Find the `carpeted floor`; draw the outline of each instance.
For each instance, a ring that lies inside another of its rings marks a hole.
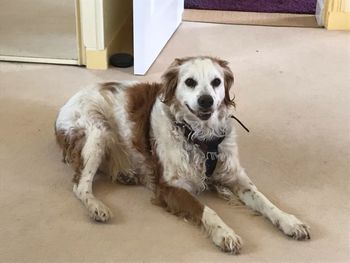
[[[194,9],[219,10],[233,11],[256,12],[279,13],[286,13],[309,14],[315,14],[317,0],[256,0],[185,0],[185,8]]]
[[[350,56],[348,47],[350,36],[348,32],[332,32],[321,29],[313,29],[241,26],[191,23],[182,24],[145,77],[134,77],[131,69],[99,71],[88,70],[81,67],[0,62],[0,262],[204,262],[349,262],[349,228],[350,208],[349,204],[350,122]],[[161,74],[174,58],[202,54],[219,56],[229,61],[235,75],[234,89],[237,103],[237,116],[252,130],[248,135],[237,125],[241,161],[251,178],[265,195],[281,208],[298,216],[311,226],[312,241],[298,242],[285,237],[266,220],[243,207],[230,205],[210,194],[201,195],[200,199],[213,208],[243,239],[245,244],[241,255],[234,256],[221,253],[199,229],[151,204],[151,193],[144,188],[114,185],[103,179],[98,180],[94,191],[112,210],[115,216],[109,224],[98,224],[90,221],[85,210],[72,193],[72,171],[61,162],[61,155],[53,137],[53,124],[58,110],[67,99],[86,85],[98,81],[133,79],[143,80],[159,80]]]

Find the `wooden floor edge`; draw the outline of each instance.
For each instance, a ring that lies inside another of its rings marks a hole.
[[[231,11],[211,10],[184,9],[183,17],[183,21],[206,22],[228,24],[258,25],[269,26],[301,27],[308,27],[315,28],[320,27],[317,23],[315,15],[303,14],[268,13],[246,12]]]

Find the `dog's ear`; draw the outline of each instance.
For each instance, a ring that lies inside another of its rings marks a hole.
[[[230,64],[226,61],[219,59],[215,59],[215,60],[223,70],[224,74],[224,78],[225,94],[224,102],[226,106],[231,106],[235,107],[234,96],[231,100],[230,95],[230,91],[232,84],[233,86],[234,78],[233,73],[229,67],[228,64]]]
[[[183,62],[179,59],[175,59],[174,62],[173,62],[162,76],[162,84],[163,84],[160,92],[162,100],[163,103],[167,104],[171,103],[171,102],[175,95],[175,91],[178,83],[179,67],[182,63]]]

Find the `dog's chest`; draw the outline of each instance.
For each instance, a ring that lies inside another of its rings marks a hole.
[[[164,165],[169,168],[164,172],[164,179],[170,184],[187,190],[195,194],[196,194],[208,188],[209,184],[223,180],[230,180],[234,179],[235,161],[237,157],[232,150],[237,148],[235,144],[227,144],[225,139],[220,146],[216,156],[217,162],[212,173],[207,173],[208,166],[206,166],[206,162],[209,156],[202,151],[199,146],[188,142],[185,140],[179,140],[178,147],[168,147],[167,149],[173,152],[170,156],[176,157],[170,161],[171,165]]]
[[[169,162],[173,165],[165,165],[169,168],[164,174],[164,179],[170,184],[178,187],[183,188],[193,193],[199,193],[207,188],[207,180],[205,162],[206,158],[204,154],[197,145],[191,144],[184,140],[179,140],[177,147],[173,147],[171,151],[173,151],[172,157],[176,157]]]
[[[190,167],[192,164],[192,167],[196,172],[201,174],[205,174],[205,154],[200,150],[198,145],[194,145],[185,141],[183,143],[183,150],[181,154],[182,154],[184,159],[188,159],[189,165]]]

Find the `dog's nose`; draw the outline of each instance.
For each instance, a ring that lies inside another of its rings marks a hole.
[[[214,100],[213,100],[212,96],[208,95],[203,95],[198,98],[198,105],[203,108],[205,109],[209,109],[213,104]]]

